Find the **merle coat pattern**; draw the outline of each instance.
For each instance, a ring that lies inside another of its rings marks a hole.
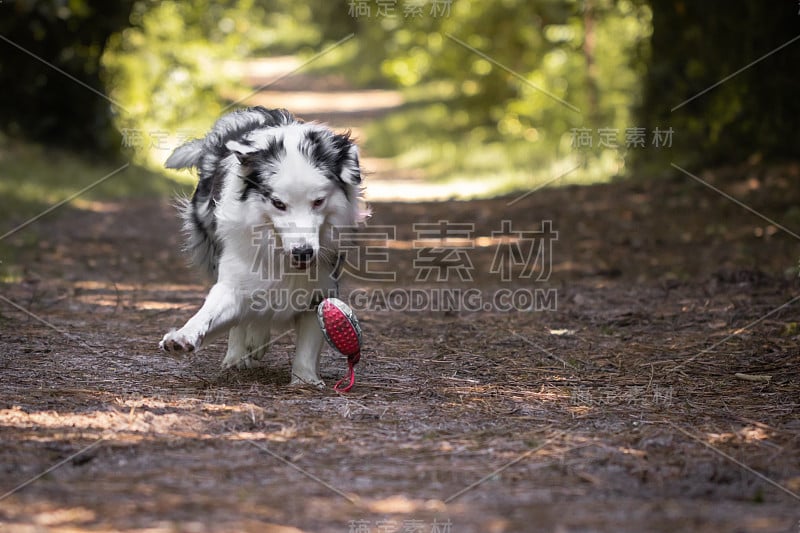
[[[357,225],[367,214],[363,204],[358,149],[348,134],[336,134],[323,125],[300,121],[287,111],[255,107],[235,111],[220,118],[204,138],[191,141],[176,149],[166,162],[167,168],[197,168],[200,180],[192,197],[179,205],[187,240],[187,248],[194,262],[207,271],[215,282],[203,306],[182,328],[166,333],[159,346],[170,354],[196,351],[227,331],[229,344],[222,367],[250,367],[267,353],[271,327],[295,326],[298,338],[292,370],[292,384],[323,385],[318,373],[319,357],[323,338],[312,309],[320,297],[335,294],[339,252],[334,230]],[[291,302],[282,300],[287,294]]]

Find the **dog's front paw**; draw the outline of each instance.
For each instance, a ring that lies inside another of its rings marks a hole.
[[[320,390],[325,388],[325,383],[317,376],[301,376],[294,373],[292,375],[292,379],[290,383],[290,387],[312,387]]]
[[[167,333],[159,344],[160,349],[168,353],[173,354],[191,353],[199,349],[200,343],[202,339],[195,336],[188,335],[179,330],[174,330]]]

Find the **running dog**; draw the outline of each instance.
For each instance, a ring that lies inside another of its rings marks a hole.
[[[315,313],[316,302],[336,293],[340,255],[335,230],[354,228],[368,216],[364,203],[358,149],[348,133],[336,134],[322,124],[302,122],[287,111],[254,107],[235,111],[220,118],[205,138],[186,142],[171,154],[164,166],[175,169],[197,168],[200,180],[191,199],[184,199],[179,206],[189,251],[195,264],[207,270],[215,282],[199,311],[182,328],[168,332],[160,343],[161,350],[175,354],[197,351],[217,337],[228,333],[227,352],[222,363],[223,368],[249,368],[264,357],[269,346],[272,327],[295,327],[296,349],[292,367],[291,385],[324,386],[318,371],[323,338]]]

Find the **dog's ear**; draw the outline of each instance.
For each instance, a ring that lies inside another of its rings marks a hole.
[[[352,140],[348,131],[342,134],[334,134],[326,129],[318,127],[308,130],[305,134],[305,139],[301,144],[300,149],[309,159],[311,163],[326,174],[328,178],[338,182],[343,186],[358,186],[361,182],[358,148]]]
[[[226,143],[226,148],[234,154],[241,166],[245,169],[252,169],[255,156],[257,154],[258,150],[251,145],[236,141],[230,141]]]
[[[355,186],[359,185],[362,181],[360,167],[358,146],[352,140],[349,131],[343,134],[335,134],[332,139],[332,143],[337,155],[337,167],[339,171],[339,178],[345,182]]]
[[[285,156],[286,152],[283,138],[277,137],[270,140],[265,148],[260,148],[245,140],[235,141],[230,141],[226,144],[226,148],[237,158],[244,176],[248,176],[257,169],[261,170],[266,169],[275,169],[279,161]]]

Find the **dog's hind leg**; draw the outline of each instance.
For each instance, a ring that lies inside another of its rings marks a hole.
[[[303,312],[295,317],[296,343],[296,351],[292,367],[292,376],[291,385],[310,385],[320,388],[324,386],[324,382],[319,378],[319,365],[320,355],[324,339],[323,334],[319,326],[316,313],[312,312]]]
[[[240,306],[240,300],[237,296],[235,289],[218,283],[212,287],[202,307],[182,328],[168,332],[163,338],[159,345],[164,351],[175,353],[196,351],[215,338],[226,332],[239,321],[242,313]]]
[[[234,367],[239,369],[252,368],[262,359],[269,349],[270,341],[270,326],[261,322],[237,325],[230,330],[227,352],[221,366],[226,369]]]
[[[271,332],[269,323],[259,322],[251,322],[247,328],[247,341],[248,351],[251,360],[256,361],[262,360],[269,350],[271,343]]]
[[[246,324],[238,324],[229,330],[227,351],[222,363],[222,369],[235,368],[247,368],[247,366],[240,365],[247,356],[246,329]]]

